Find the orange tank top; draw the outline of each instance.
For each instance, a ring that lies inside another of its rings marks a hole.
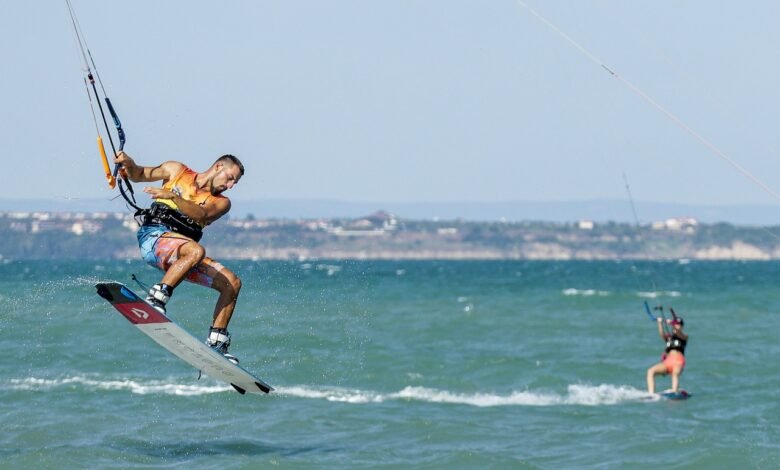
[[[183,170],[163,185],[162,188],[170,191],[182,198],[186,200],[202,206],[211,198],[224,198],[220,195],[214,196],[209,190],[198,188],[195,180],[198,175],[196,172],[188,167],[184,166]],[[154,201],[163,204],[173,209],[178,210],[178,206],[170,199],[158,199]]]

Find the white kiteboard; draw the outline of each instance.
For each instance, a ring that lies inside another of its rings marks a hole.
[[[200,371],[217,380],[229,383],[240,393],[269,393],[273,388],[241,367],[227,360],[223,355],[209,347],[205,342],[196,338],[174,322],[167,316],[156,310],[152,306],[121,283],[113,282],[96,284],[97,294],[104,298],[118,311],[141,331],[170,352]]]

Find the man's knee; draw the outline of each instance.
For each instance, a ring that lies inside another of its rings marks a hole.
[[[231,293],[235,296],[237,296],[242,286],[241,280],[233,273],[226,269],[220,272],[220,282],[214,282],[213,287],[222,293],[223,292],[227,293]]]
[[[181,249],[182,255],[187,257],[193,260],[196,264],[201,262],[205,258],[206,252],[205,248],[197,242],[192,241],[184,244]]]
[[[231,278],[230,276],[229,281],[236,295],[238,295],[239,292],[242,286],[242,283],[240,279],[236,275],[231,273]]]
[[[195,255],[197,258],[198,262],[202,261],[206,255],[206,251],[204,247],[198,243],[194,243],[194,247]]]

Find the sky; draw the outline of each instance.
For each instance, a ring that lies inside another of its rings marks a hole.
[[[780,202],[599,64],[614,71],[774,191],[780,191],[780,133],[776,129],[780,112],[780,28],[780,1],[713,2],[705,0],[523,0],[558,29],[554,30],[516,0],[439,0],[131,1],[71,0],[97,67],[127,133],[126,151],[144,166],[175,159],[201,171],[226,152],[242,158],[247,174],[229,194],[234,200],[324,199],[346,201],[435,202],[578,201],[627,198],[624,174],[637,201],[708,205],[773,204]],[[64,0],[3,1],[0,16],[0,100],[1,198],[67,200],[113,197],[103,179],[78,51]]]

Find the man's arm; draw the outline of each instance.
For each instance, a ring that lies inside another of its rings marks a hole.
[[[137,182],[149,182],[169,179],[181,170],[183,166],[181,163],[173,161],[167,161],[155,167],[146,167],[138,165],[135,162],[129,155],[122,151],[118,151],[115,159],[115,163],[122,165],[122,168],[130,181]]]
[[[221,217],[229,211],[231,206],[230,200],[224,197],[218,198],[210,198],[202,205],[186,200],[166,189],[154,187],[148,187],[143,190],[150,195],[153,199],[169,199],[175,204],[180,212],[190,218],[204,225],[208,225]]]

